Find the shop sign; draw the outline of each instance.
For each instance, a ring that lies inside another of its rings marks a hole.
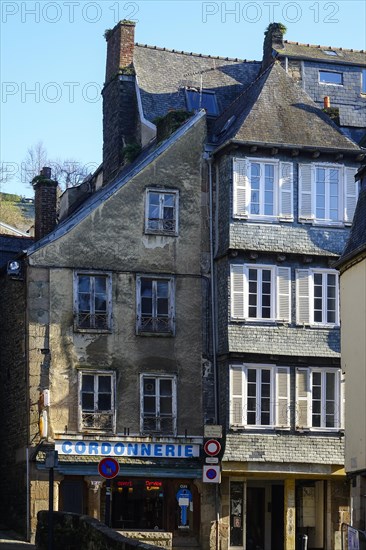
[[[117,456],[142,457],[183,458],[191,458],[199,456],[199,445],[187,444],[149,443],[141,443],[98,441],[74,440],[60,440],[55,442],[55,449],[60,455],[97,456]]]

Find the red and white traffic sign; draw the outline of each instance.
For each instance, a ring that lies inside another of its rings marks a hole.
[[[221,446],[220,442],[214,439],[209,439],[211,440],[206,441],[204,445],[204,450],[206,454],[210,456],[214,456],[218,455],[221,449]]]
[[[218,465],[204,465],[203,468],[203,477],[202,481],[208,483],[220,483],[221,479],[220,470],[220,466]]]
[[[107,479],[111,479],[117,476],[119,472],[119,463],[114,458],[110,457],[105,457],[99,462],[98,467],[98,471],[101,476]]]

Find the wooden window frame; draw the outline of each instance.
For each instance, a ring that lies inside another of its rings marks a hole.
[[[136,280],[136,306],[137,311],[136,324],[136,333],[139,335],[150,335],[171,336],[175,336],[175,281],[174,277],[168,276],[163,276],[139,274]],[[152,315],[149,323],[146,322],[142,309],[141,283],[144,279],[152,281]],[[158,315],[157,310],[157,283],[160,281],[168,281],[168,315],[163,317]]]
[[[140,376],[140,429],[141,433],[150,435],[153,434],[176,436],[177,432],[177,380],[175,375],[148,373],[142,373]],[[160,414],[160,382],[163,380],[168,380],[171,382],[172,396],[172,403],[171,401],[172,410],[171,417],[166,416],[166,418],[171,418],[172,427],[172,431],[162,431],[161,422],[163,418]],[[147,379],[154,379],[156,385],[155,394],[156,401],[155,406],[155,417],[145,415],[144,406],[144,381]],[[157,425],[157,429],[146,429],[145,424],[146,418],[155,418]]]
[[[78,371],[78,427],[80,432],[85,432],[102,433],[100,432],[112,433],[116,433],[116,374],[114,371],[106,370],[100,370],[96,371],[83,369]],[[111,378],[111,409],[109,410],[98,411],[97,406],[98,394],[97,381],[100,376],[107,376]],[[82,388],[83,376],[94,376],[94,411],[83,411],[82,406]],[[97,425],[97,421],[103,419],[103,416],[109,416],[111,421],[111,429],[105,429],[92,424],[86,425],[83,419],[83,413],[94,418]]]
[[[178,236],[179,218],[179,194],[178,190],[161,188],[146,188],[145,209],[145,234],[150,234],[172,236]],[[164,227],[164,217],[163,213],[164,205],[164,195],[169,195],[174,197],[174,206],[173,208],[174,216],[172,221],[173,225],[172,229]],[[153,220],[149,218],[150,202],[151,193],[159,194],[159,217]],[[150,220],[158,223],[158,227],[156,228],[149,226]]]
[[[74,298],[74,330],[78,332],[97,332],[106,333],[111,332],[112,328],[112,275],[110,272],[83,270],[75,270],[73,276]],[[89,277],[91,281],[92,294],[90,304],[90,314],[91,326],[81,326],[79,319],[80,311],[78,282],[79,284],[79,277]],[[94,310],[95,288],[95,277],[102,277],[106,279],[106,320],[105,318],[106,326],[104,327],[99,327],[95,326],[96,322],[96,314]]]

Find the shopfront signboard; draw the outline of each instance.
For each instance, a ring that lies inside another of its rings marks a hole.
[[[55,442],[55,449],[60,455],[95,456],[99,456],[103,457],[110,456],[121,457],[119,456],[138,457],[186,459],[199,457],[200,451],[200,446],[196,444],[185,444],[153,443],[110,441],[74,440],[59,440]]]

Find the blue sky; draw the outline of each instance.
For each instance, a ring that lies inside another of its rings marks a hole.
[[[0,159],[16,172],[11,182],[2,186],[2,191],[32,196],[32,190],[28,182],[22,181],[21,164],[29,147],[42,140],[50,158],[72,158],[89,165],[91,170],[102,161],[102,103],[100,95],[104,80],[106,45],[103,33],[124,18],[137,20],[135,39],[140,43],[199,53],[259,60],[262,56],[263,32],[271,21],[283,22],[287,28],[286,39],[306,43],[366,50],[366,2],[362,0],[317,1],[313,0],[283,1],[191,1],[155,0],[129,1],[105,0],[95,2],[86,0],[32,1],[2,0],[0,4],[1,12],[1,126]]]

